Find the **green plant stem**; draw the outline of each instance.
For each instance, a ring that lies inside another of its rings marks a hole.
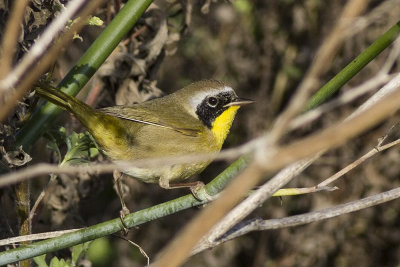
[[[19,235],[24,236],[22,235],[27,235],[31,234],[31,230],[30,209],[30,185],[29,181],[25,181],[14,186],[16,202],[16,208],[19,224]],[[23,267],[30,266],[30,260],[23,260],[25,261],[20,261],[19,266]],[[31,242],[23,242],[24,246]]]
[[[377,56],[393,42],[397,37],[400,33],[400,20],[386,32],[382,35],[372,44],[341,71],[333,78],[316,92],[312,97],[306,106],[305,110],[309,110],[319,105],[325,101],[329,98],[336,92],[347,82],[352,78],[373,59]]]
[[[80,59],[76,65],[65,77],[58,86],[61,90],[71,95],[76,95],[80,90],[89,80],[107,58],[117,46],[118,44],[129,31],[144,12],[153,0],[130,0],[125,5]],[[23,146],[24,150],[29,150],[35,142],[61,112],[62,110],[56,106],[50,103],[46,103],[38,109],[24,127],[18,132],[15,147]]]
[[[61,236],[47,240],[42,241],[18,248],[5,251],[0,253],[0,266],[20,260],[31,258],[40,255],[76,245],[121,231],[123,229],[120,218],[111,220],[74,232],[65,234]],[[192,207],[201,205],[205,203],[196,199],[190,194],[140,211],[127,215],[124,220],[125,224],[130,228],[158,218],[164,217]],[[214,195],[221,191],[229,181],[246,167],[250,159],[244,156],[237,160],[230,166],[204,187],[209,195]]]

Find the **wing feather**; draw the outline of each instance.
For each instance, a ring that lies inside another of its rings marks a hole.
[[[201,130],[198,123],[193,123],[193,118],[183,118],[182,113],[177,114],[181,114],[172,118],[164,114],[160,114],[151,109],[147,109],[133,106],[134,107],[124,106],[117,106],[113,107],[109,107],[100,109],[100,111],[112,116],[127,120],[134,122],[139,123],[150,125],[158,127],[167,128],[181,133],[185,135],[194,137],[198,136]],[[183,127],[177,126],[183,121],[188,122],[188,127]]]

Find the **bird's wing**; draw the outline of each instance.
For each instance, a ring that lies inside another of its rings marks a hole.
[[[171,111],[175,114],[172,118],[165,113],[146,108],[123,106],[116,106],[114,107],[110,107],[99,109],[103,112],[109,115],[127,120],[134,122],[139,123],[150,125],[158,127],[168,128],[172,130],[176,131],[188,136],[198,136],[201,130],[200,125],[191,118],[181,112]],[[182,127],[182,121],[185,121],[185,127]]]

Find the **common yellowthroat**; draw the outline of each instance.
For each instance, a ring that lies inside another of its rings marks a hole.
[[[36,87],[36,92],[42,97],[70,112],[80,121],[91,134],[105,154],[113,161],[127,161],[141,159],[184,155],[202,153],[219,152],[228,134],[236,113],[240,106],[251,103],[254,101],[239,98],[232,88],[222,82],[214,80],[205,80],[193,83],[169,95],[131,106],[117,106],[98,109],[93,108],[73,97],[47,86]],[[167,165],[156,168],[140,168],[132,166],[121,171],[135,178],[148,183],[157,183],[164,188],[174,187],[173,183],[184,180],[195,174],[200,173],[212,160],[203,162]]]

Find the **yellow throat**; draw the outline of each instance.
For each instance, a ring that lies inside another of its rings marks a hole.
[[[212,132],[216,138],[219,147],[220,146],[221,147],[227,136],[237,111],[239,108],[239,106],[232,106],[227,109],[219,116],[217,117],[212,125]]]

